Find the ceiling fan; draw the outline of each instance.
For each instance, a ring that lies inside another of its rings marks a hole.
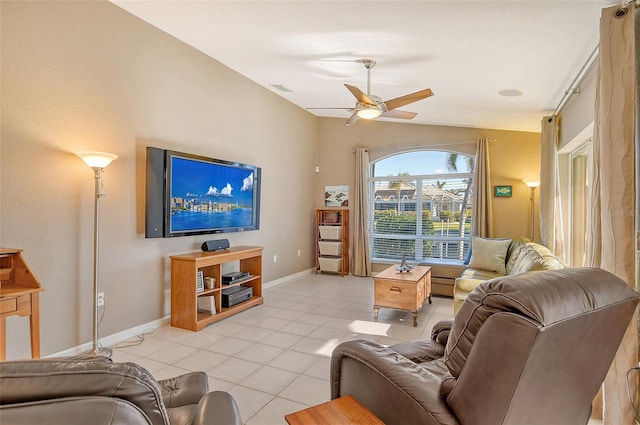
[[[395,109],[403,106],[429,97],[434,94],[431,89],[427,89],[389,100],[383,102],[381,98],[370,93],[370,73],[372,68],[376,65],[376,61],[371,59],[363,59],[355,61],[363,63],[367,71],[367,92],[366,94],[356,87],[349,84],[344,84],[347,89],[353,94],[356,99],[355,107],[351,108],[307,108],[310,109],[344,109],[353,112],[349,118],[345,123],[345,127],[354,124],[359,118],[368,119],[374,119],[378,117],[383,117],[399,119],[413,119],[418,113],[399,110]]]

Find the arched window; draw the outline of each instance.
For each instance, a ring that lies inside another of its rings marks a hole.
[[[475,157],[455,152],[437,150],[424,150],[398,154],[381,159],[372,164],[370,215],[372,225],[370,229],[371,255],[373,260],[398,260],[404,255],[408,260],[419,262],[431,259],[463,260],[468,253],[470,241],[473,165]]]

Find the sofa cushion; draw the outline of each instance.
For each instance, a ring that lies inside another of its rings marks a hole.
[[[558,257],[557,257],[546,247],[536,243],[528,242],[519,250],[518,254],[509,271],[510,275],[522,273],[529,271],[552,270],[564,268],[564,265]]]
[[[507,260],[505,268],[505,274],[509,275],[513,274],[512,270],[517,261],[519,257],[521,252],[525,249],[526,245],[525,241],[519,240],[514,240],[510,246],[507,255]]]
[[[497,272],[505,275],[505,270],[506,258],[509,247],[512,241],[511,239],[489,239],[477,237],[472,237],[472,255],[469,264],[469,268],[480,269]]]
[[[470,268],[465,270],[458,279],[465,279],[488,280],[497,277],[503,276],[504,274],[493,271],[484,270],[480,269],[474,269]]]
[[[458,278],[455,282],[455,286],[457,291],[466,294],[472,291],[476,287],[480,284],[489,279],[484,279],[462,278]]]

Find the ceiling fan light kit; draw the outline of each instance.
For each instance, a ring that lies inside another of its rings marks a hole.
[[[433,95],[433,93],[430,89],[426,89],[390,100],[384,101],[379,97],[371,94],[370,89],[370,71],[376,65],[376,61],[371,59],[362,59],[354,62],[362,62],[367,70],[367,92],[366,94],[353,85],[345,84],[345,87],[353,94],[356,99],[356,104],[354,108],[319,108],[322,109],[349,109],[354,112],[345,123],[345,127],[354,124],[359,118],[368,119],[374,119],[381,116],[387,118],[403,119],[408,120],[414,118],[417,114],[412,112],[397,110],[396,108],[424,99]],[[317,108],[308,108],[311,109],[319,109]]]
[[[365,119],[374,119],[381,115],[381,111],[378,109],[374,107],[367,107],[367,108],[359,110],[356,112],[358,116],[359,117]]]

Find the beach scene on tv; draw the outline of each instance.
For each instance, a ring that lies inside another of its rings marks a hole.
[[[177,157],[172,157],[171,162],[171,178],[170,191],[171,211],[170,226],[172,232],[222,229],[247,227],[252,225],[254,190],[254,170]]]

